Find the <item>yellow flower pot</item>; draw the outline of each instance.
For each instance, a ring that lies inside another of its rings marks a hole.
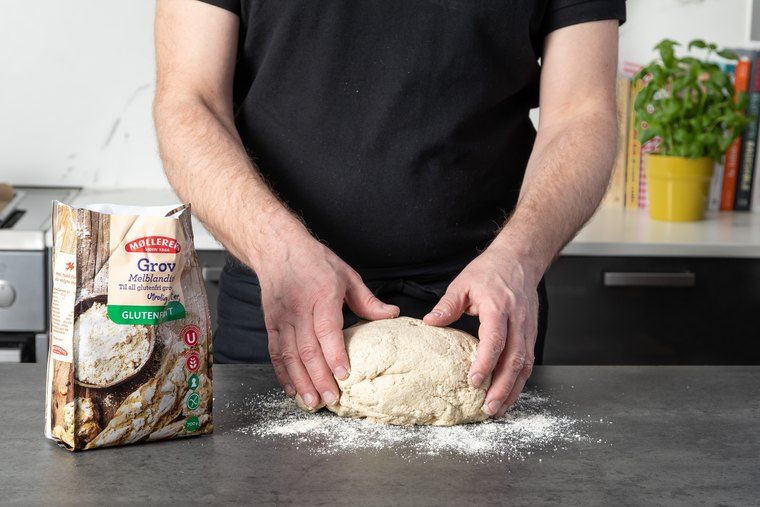
[[[647,154],[645,163],[647,179],[648,204],[650,217],[656,220],[681,222],[703,220],[713,168],[713,158],[705,157],[693,159],[684,157]]]

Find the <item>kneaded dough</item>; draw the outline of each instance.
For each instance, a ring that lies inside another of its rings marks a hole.
[[[445,426],[482,421],[489,417],[481,410],[490,381],[490,376],[479,389],[468,384],[468,372],[475,355],[477,340],[468,334],[452,328],[442,328],[426,325],[419,319],[400,317],[357,324],[344,331],[351,372],[347,379],[337,381],[342,392],[337,404],[326,407],[340,416],[367,419],[374,422],[398,425],[432,425]],[[298,396],[298,407],[308,410]]]

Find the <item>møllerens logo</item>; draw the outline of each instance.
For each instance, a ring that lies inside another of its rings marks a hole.
[[[148,236],[129,241],[125,246],[125,250],[131,253],[135,252],[150,253],[179,253],[181,249],[180,245],[175,238],[173,238],[162,236]]]

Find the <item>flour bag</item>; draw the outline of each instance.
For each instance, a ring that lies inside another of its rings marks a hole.
[[[73,451],[212,433],[212,364],[210,319],[206,295],[194,247],[189,205],[162,207],[129,207],[103,204],[77,209],[55,201],[53,208],[52,295],[50,311],[50,341],[46,386],[45,435]]]

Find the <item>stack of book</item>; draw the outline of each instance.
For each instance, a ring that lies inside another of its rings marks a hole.
[[[760,211],[760,177],[754,177],[760,170],[760,157],[756,156],[758,141],[758,120],[760,116],[760,51],[734,50],[740,57],[738,62],[724,65],[724,69],[732,76],[737,96],[745,92],[749,97],[746,114],[754,119],[738,139],[734,141],[721,160],[716,161],[708,202],[708,209],[727,211]],[[656,137],[642,145],[637,138],[638,130],[646,128],[646,122],[638,121],[632,106],[634,98],[644,85],[641,81],[633,83],[632,77],[641,67],[637,65],[626,63],[623,68],[623,74],[617,78],[617,99],[619,142],[615,164],[608,190],[602,203],[604,207],[623,208],[647,208],[645,153],[657,152],[660,140]]]

